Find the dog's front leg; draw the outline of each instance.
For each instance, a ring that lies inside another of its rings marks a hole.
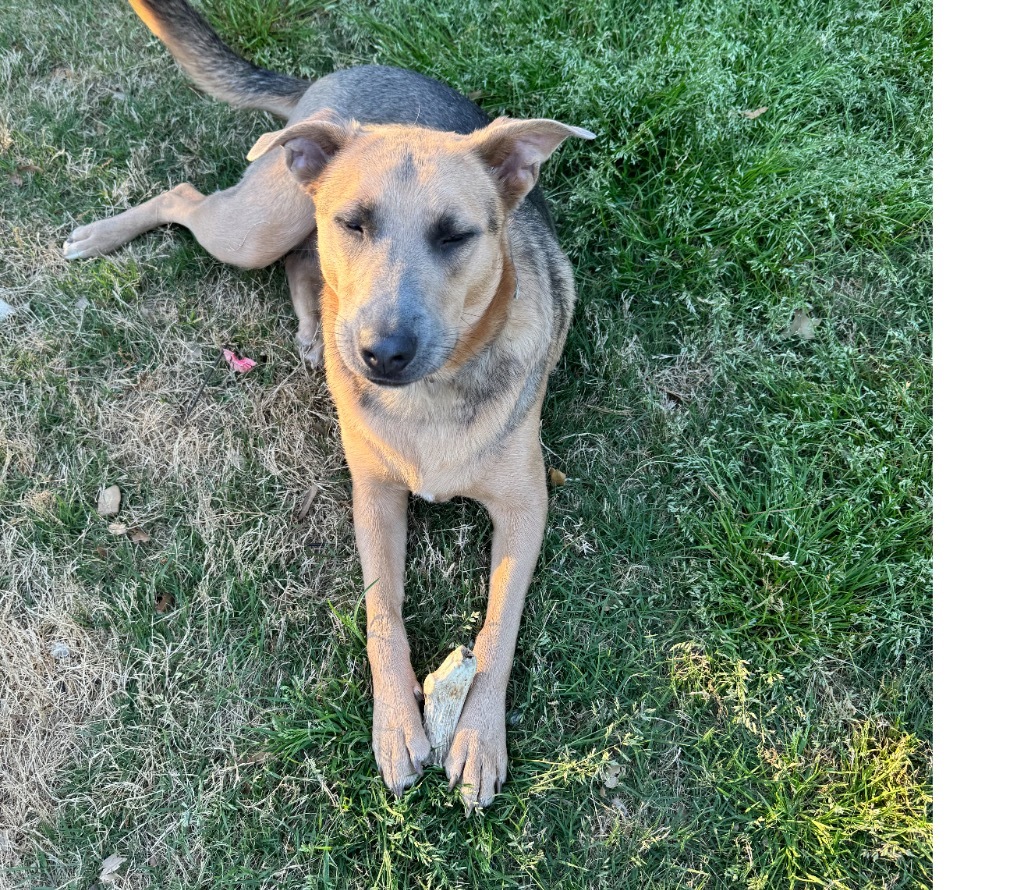
[[[489,805],[507,777],[507,761],[505,719],[506,694],[526,592],[530,583],[542,543],[547,512],[547,495],[540,447],[517,488],[494,499],[483,499],[494,525],[489,598],[485,621],[474,647],[478,667],[476,676],[465,704],[445,767],[452,786],[459,783],[467,810]]]
[[[402,617],[408,492],[392,484],[353,470],[353,509],[355,533],[366,588],[367,646],[372,675],[374,697],[372,743],[376,761],[387,786],[398,796],[421,776],[430,745],[422,725],[418,701],[423,695],[411,665],[409,647]]]

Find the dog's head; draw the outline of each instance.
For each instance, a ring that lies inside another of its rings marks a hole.
[[[469,136],[399,125],[364,126],[323,114],[261,137],[248,156],[251,161],[280,145],[291,173],[314,198],[321,268],[326,283],[324,317],[333,319],[333,330],[325,330],[349,370],[379,385],[405,385],[433,373],[480,331],[486,312],[501,290],[516,288],[508,254],[506,220],[536,183],[540,165],[568,136],[594,138],[590,132],[554,121],[499,119]]]

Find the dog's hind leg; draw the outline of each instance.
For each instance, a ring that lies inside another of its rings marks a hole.
[[[160,225],[175,223],[189,228],[202,246],[218,260],[243,268],[260,268],[277,260],[301,243],[315,228],[313,203],[287,170],[282,151],[276,151],[251,164],[240,182],[233,187],[205,196],[187,182],[122,213],[75,229],[63,246],[64,256],[71,260],[108,254],[141,234]]]
[[[319,307],[319,299],[323,284],[318,259],[315,237],[310,237],[284,260],[293,306],[299,323],[296,338],[300,353],[306,362],[312,367],[318,367],[322,365],[324,345]]]

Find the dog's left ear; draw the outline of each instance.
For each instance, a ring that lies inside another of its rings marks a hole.
[[[567,137],[574,136],[588,140],[596,138],[590,131],[547,119],[519,120],[499,117],[486,127],[470,135],[477,153],[491,169],[496,178],[508,209],[513,210],[537,183],[541,163],[549,157]]]
[[[346,147],[358,135],[359,127],[355,122],[343,122],[330,112],[322,112],[282,130],[266,133],[259,138],[247,155],[247,160],[254,161],[275,147],[282,146],[285,151],[286,164],[295,179],[310,192],[314,191],[320,175],[335,155]]]

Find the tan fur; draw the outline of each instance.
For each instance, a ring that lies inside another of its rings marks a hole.
[[[138,0],[129,0],[133,9],[150,31],[162,41],[167,42],[167,34],[160,20],[152,14],[149,8],[143,3],[138,2]]]
[[[457,279],[438,283],[439,312],[451,319],[458,338],[449,360],[431,377],[393,390],[373,386],[346,365],[331,335],[358,304],[359,294],[372,293],[378,276],[394,275],[394,270],[353,253],[345,238],[332,232],[331,214],[352,195],[352,166],[360,170],[360,189],[392,198],[395,213],[402,207],[413,231],[417,214],[437,213],[448,199],[481,209],[500,196],[494,183],[467,151],[466,138],[439,134],[415,134],[427,158],[415,187],[405,191],[384,159],[394,155],[377,141],[392,139],[406,152],[411,142],[407,127],[393,133],[374,133],[369,145],[349,151],[344,168],[333,171],[315,190],[325,288],[322,301],[327,381],[337,406],[346,456],[353,478],[357,539],[367,591],[368,644],[375,694],[374,743],[379,763],[389,785],[397,789],[412,781],[430,748],[421,728],[416,680],[409,665],[408,646],[401,618],[407,492],[441,501],[460,495],[482,501],[495,525],[488,613],[474,649],[480,665],[445,768],[453,782],[463,781],[467,805],[487,805],[507,775],[504,721],[505,696],[524,599],[540,548],[548,505],[539,436],[540,406],[544,384],[526,417],[511,433],[504,428],[516,402],[516,388],[492,402],[468,425],[456,415],[456,392],[446,383],[458,377],[462,365],[498,341],[526,364],[546,348],[553,322],[546,286],[522,255],[531,249],[504,220]],[[372,408],[363,406],[361,396],[373,391]]]
[[[506,777],[505,697],[525,595],[541,548],[548,498],[539,436],[540,410],[548,375],[561,354],[575,295],[570,267],[546,221],[543,201],[531,195],[542,163],[569,135],[593,139],[592,134],[554,121],[500,119],[463,135],[402,124],[363,126],[336,116],[355,81],[336,73],[289,97],[290,81],[272,80],[276,98],[297,111],[286,129],[262,136],[249,154],[250,166],[237,186],[205,196],[186,183],[117,216],[75,229],[64,246],[72,260],[107,253],[152,227],[170,222],[185,225],[216,258],[243,267],[263,266],[283,256],[299,325],[298,341],[308,361],[317,365],[322,354],[352,478],[355,533],[366,590],[368,656],[374,682],[373,750],[386,783],[397,795],[414,782],[431,750],[421,722],[419,685],[412,668],[402,616],[408,493],[434,501],[466,496],[485,504],[494,525],[487,615],[474,647],[479,667],[444,767],[469,807],[488,805]],[[187,39],[209,47],[216,38],[184,2],[131,1],[146,23],[200,79],[209,77],[202,54]],[[480,111],[437,84],[407,73],[401,83],[458,105],[470,117]],[[382,349],[400,334],[408,348]],[[245,95],[261,96],[262,80]],[[315,311],[319,290],[322,318]]]

